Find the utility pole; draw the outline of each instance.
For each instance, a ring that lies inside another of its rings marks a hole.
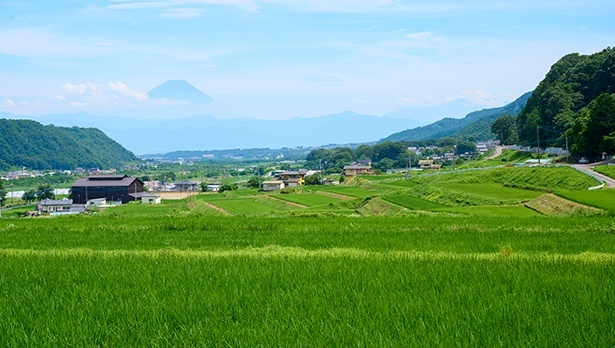
[[[539,167],[541,163],[540,160],[540,150],[539,133],[539,127],[540,126],[536,125],[537,144],[537,151],[538,163]]]
[[[457,145],[453,145],[453,151],[452,166],[453,172],[455,169],[455,152],[456,154]]]
[[[565,139],[566,143],[566,162],[570,161],[569,160],[569,156],[568,143],[568,138],[566,135]]]

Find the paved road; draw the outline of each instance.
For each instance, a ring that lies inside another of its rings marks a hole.
[[[570,166],[589,175],[603,181],[605,184],[605,188],[615,188],[615,180],[611,178],[600,173],[594,171],[593,168],[596,165],[586,164],[575,164],[577,165],[572,165]]]
[[[496,146],[495,149],[494,154],[493,154],[487,158],[490,159],[492,159],[497,157],[501,155],[503,150],[503,147],[501,146]]]

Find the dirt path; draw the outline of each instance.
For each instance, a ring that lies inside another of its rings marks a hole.
[[[174,200],[178,200],[183,199],[188,197],[188,192],[168,191],[159,191],[154,193],[158,194],[157,195],[161,196],[162,199]],[[196,195],[198,193],[192,192],[191,191],[190,196]]]
[[[268,195],[265,196],[268,198],[277,201],[282,202],[290,206],[301,208],[306,209],[304,208],[308,208],[307,206],[300,204],[284,200]]]
[[[223,214],[228,216],[232,215],[231,213],[225,210],[210,203],[204,202],[204,205]]]
[[[502,146],[496,146],[494,152],[495,153],[490,156],[486,158],[491,159],[493,159],[498,157],[502,154],[503,148]]]

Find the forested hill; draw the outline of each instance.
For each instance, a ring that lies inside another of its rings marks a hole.
[[[484,140],[493,138],[490,129],[491,123],[500,116],[511,115],[515,116],[521,111],[533,92],[527,92],[516,100],[502,107],[481,110],[470,113],[461,119],[445,118],[429,125],[399,132],[391,135],[381,140],[381,142],[388,141],[414,141],[451,136],[466,140]]]
[[[89,168],[108,168],[120,166],[126,163],[138,161],[134,154],[124,148],[118,143],[108,137],[101,131],[95,128],[59,127],[51,125],[45,126],[35,121],[27,120],[16,120],[0,119],[0,169],[7,170],[12,167],[25,167],[33,169],[73,169],[78,167]]]
[[[598,155],[603,152],[610,154],[615,153],[615,82],[615,48],[608,48],[592,55],[568,54],[553,65],[543,81],[538,86],[526,106],[518,116],[517,123],[520,141],[527,144],[536,145],[538,128],[541,146],[562,145],[567,135],[571,144],[571,151],[584,155]]]

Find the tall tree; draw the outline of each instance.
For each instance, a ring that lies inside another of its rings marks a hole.
[[[589,111],[586,127],[582,135],[585,147],[580,152],[590,155],[598,155],[603,152],[611,154],[615,153],[615,148],[613,148],[611,139],[614,135],[615,129],[615,95],[603,93],[588,107]]]
[[[55,195],[53,190],[49,184],[42,184],[38,186],[38,189],[36,194],[36,198],[39,200],[50,199],[54,199]]]
[[[0,181],[0,208],[4,203],[4,201],[6,197],[6,192],[3,185],[2,181]]]
[[[508,115],[509,116],[502,116],[495,120],[491,126],[491,132],[496,135],[501,144],[506,145],[510,145],[516,143],[516,117]]]

